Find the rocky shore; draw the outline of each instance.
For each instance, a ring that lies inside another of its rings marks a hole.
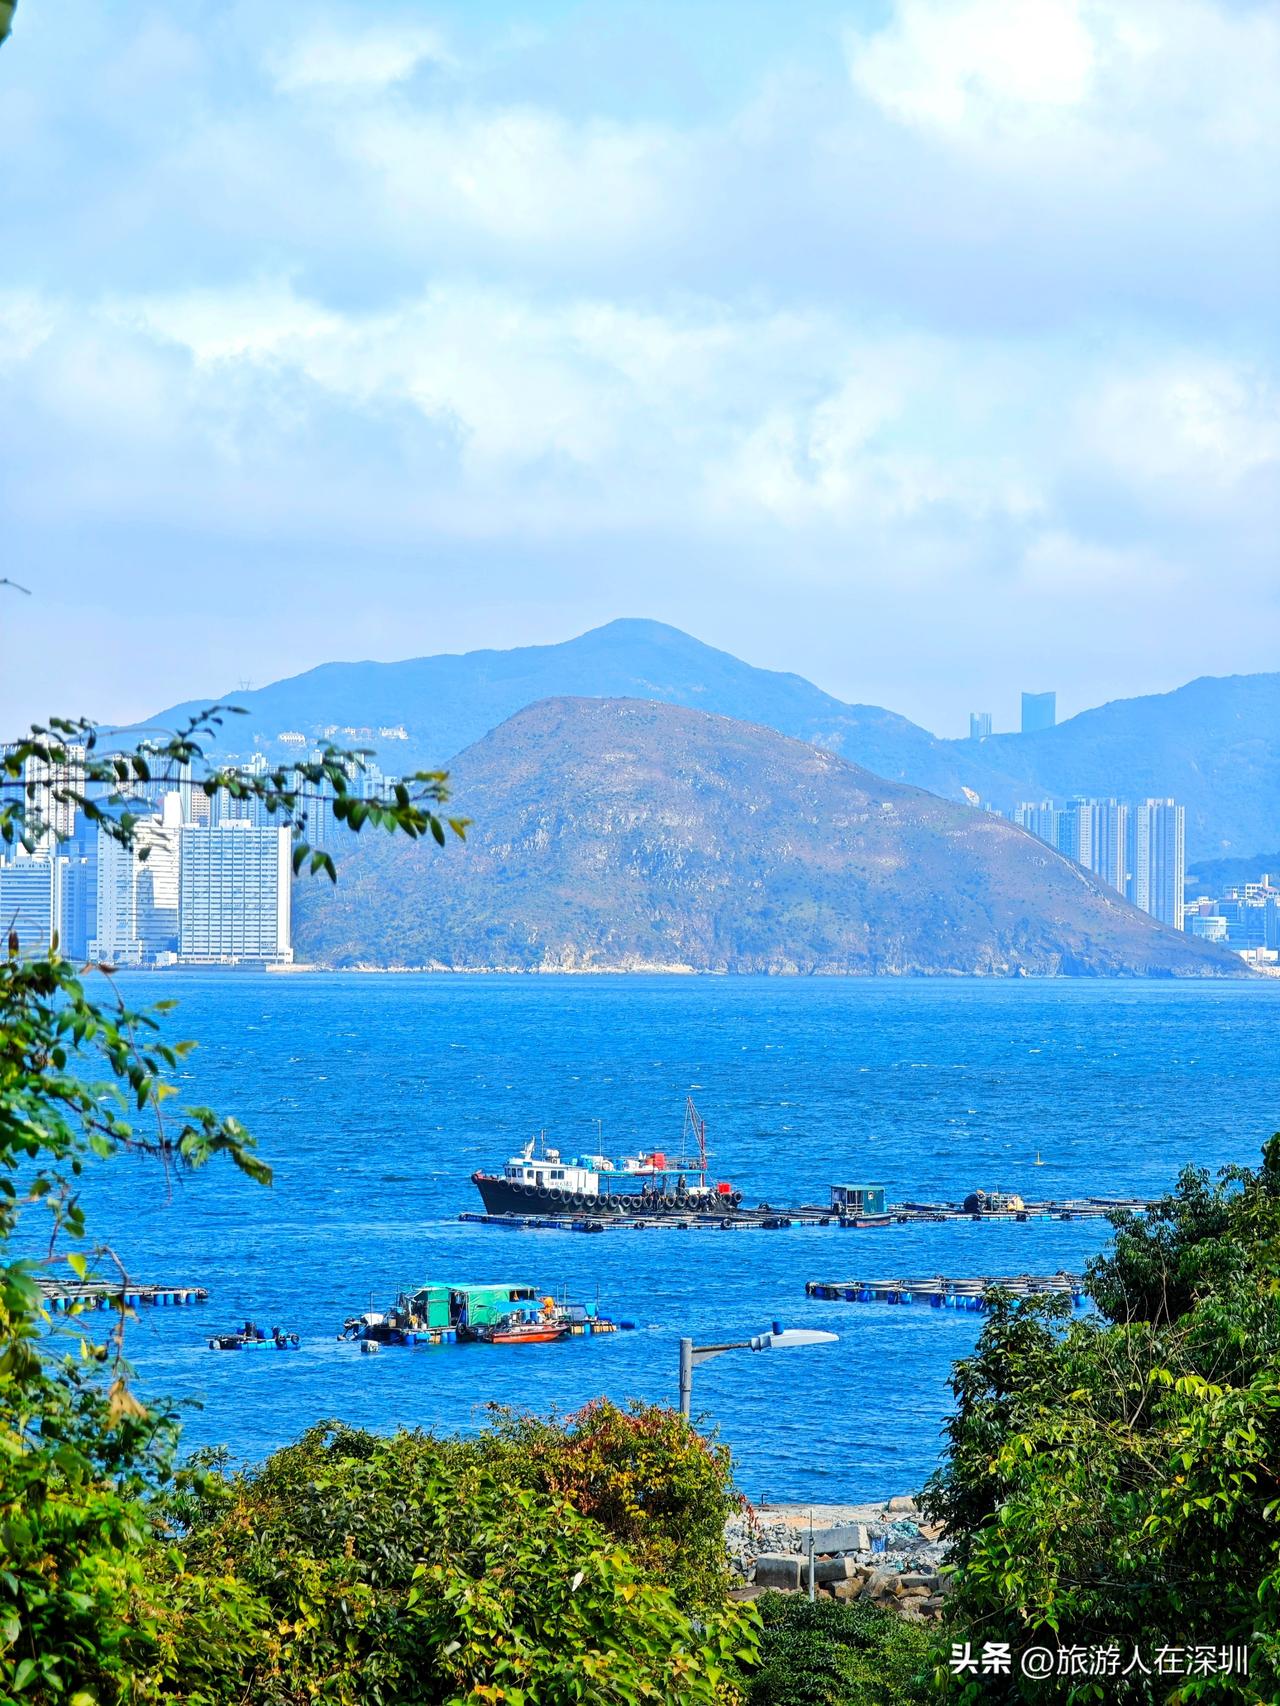
[[[839,1550],[816,1551],[814,1577],[817,1591],[840,1600],[869,1599],[916,1621],[937,1617],[947,1592],[944,1570],[947,1549],[942,1530],[925,1522],[913,1498],[899,1495],[883,1503],[831,1505],[766,1505],[753,1508],[726,1524],[726,1541],[738,1583],[732,1597],[751,1600],[766,1591],[808,1592],[809,1533],[813,1531],[820,1541],[837,1530],[843,1544]]]

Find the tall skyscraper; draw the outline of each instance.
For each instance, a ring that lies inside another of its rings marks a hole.
[[[143,820],[135,826],[132,846],[124,847],[100,828],[97,855],[96,931],[90,952],[99,959],[122,965],[152,964],[160,955],[176,952],[178,937],[180,798],[176,792],[165,797],[163,817]]]
[[[1021,696],[1021,729],[1024,734],[1052,728],[1056,723],[1056,692],[1029,693],[1024,691]]]
[[[87,959],[96,928],[97,866],[97,836],[96,830],[91,841],[82,836],[61,845],[53,860],[53,905],[61,953],[68,959],[79,961]]]
[[[988,712],[971,712],[969,718],[969,738],[974,739],[984,739],[990,737],[992,733],[992,714]]]
[[[86,748],[81,744],[69,744],[64,747],[66,761],[53,763],[35,757],[26,759],[24,774],[26,811],[29,825],[39,822],[48,833],[46,841],[61,840],[71,835],[75,823],[76,807],[73,801],[55,798],[56,793],[69,789],[84,793]]]
[[[1128,871],[1129,829],[1130,808],[1126,802],[1110,799],[1091,801],[1092,823],[1092,855],[1089,866],[1112,887],[1122,894],[1126,892]]]
[[[1175,928],[1182,929],[1184,920],[1185,858],[1185,809],[1172,799],[1152,799],[1133,805],[1130,815],[1129,845],[1130,849],[1128,896],[1136,906]]]
[[[1172,800],[1150,800],[1136,804],[1115,800],[1075,798],[1060,806],[1051,800],[1018,803],[1010,814],[1013,820],[1069,858],[1092,871],[1143,910],[1176,928],[1183,928],[1183,893],[1185,877],[1184,809]]]
[[[1089,869],[1094,869],[1094,802],[1084,799],[1070,800],[1056,815],[1055,836],[1054,844],[1060,852]]]
[[[291,959],[291,833],[287,827],[260,827],[244,819],[229,819],[208,828],[185,826],[180,835],[179,953],[183,961],[213,963],[248,959],[270,963],[288,963]]]

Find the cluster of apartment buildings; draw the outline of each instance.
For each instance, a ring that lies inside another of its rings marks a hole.
[[[1183,929],[1186,873],[1185,838],[1185,808],[1172,799],[1124,800],[1075,798],[1062,803],[1051,800],[1019,803],[1007,816],[1043,841],[1091,871],[1142,910],[1177,929]]]
[[[139,819],[128,847],[56,794],[67,787],[83,792],[83,750],[72,747],[63,767],[28,760],[25,775],[27,815],[44,826],[33,850],[13,848],[0,861],[0,919],[30,951],[56,940],[66,956],[130,966],[201,965],[283,965],[292,962],[291,927],[292,833],[255,798],[234,799],[224,791],[210,796],[187,776],[175,786],[138,784],[127,808]],[[327,805],[317,801],[308,808],[307,840],[322,847],[333,835]],[[386,782],[375,765],[358,776],[358,790],[369,798],[385,790]],[[245,767],[263,775],[269,766],[258,756]]]

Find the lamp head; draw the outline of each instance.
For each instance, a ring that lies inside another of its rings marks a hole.
[[[752,1338],[750,1342],[752,1350],[797,1348],[814,1344],[836,1342],[839,1335],[827,1331],[811,1329],[784,1329],[780,1322],[775,1322],[771,1331]]]

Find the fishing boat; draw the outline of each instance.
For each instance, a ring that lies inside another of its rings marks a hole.
[[[624,1158],[620,1163],[598,1153],[567,1158],[542,1140],[532,1138],[519,1154],[509,1158],[500,1174],[478,1170],[471,1175],[489,1215],[527,1216],[533,1214],[647,1217],[709,1213],[720,1215],[738,1208],[743,1196],[729,1181],[709,1181],[705,1123],[691,1099],[687,1098],[680,1154],[656,1150]]]
[[[251,1322],[246,1322],[242,1328],[230,1333],[216,1334],[208,1340],[210,1350],[273,1349],[282,1350],[296,1350],[300,1344],[299,1334],[273,1327],[269,1336]]]

